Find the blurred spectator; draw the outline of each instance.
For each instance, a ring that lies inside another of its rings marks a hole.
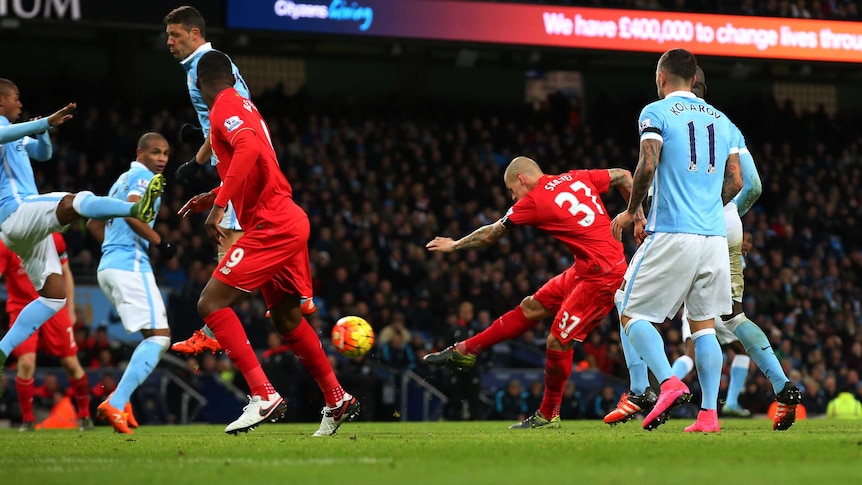
[[[95,411],[95,407],[102,402],[106,397],[116,389],[116,379],[112,371],[104,371],[101,375],[99,382],[91,388],[91,393],[94,399],[91,400],[91,406]]]
[[[611,386],[604,386],[601,390],[600,394],[594,398],[593,405],[591,408],[591,417],[599,419],[604,417],[607,414],[616,408],[617,400],[617,395]]]
[[[35,387],[33,392],[34,406],[42,407],[50,409],[55,403],[54,395],[57,393],[64,394],[64,390],[60,388],[58,377],[53,373],[46,373],[41,384]]]
[[[379,334],[378,342],[381,344],[386,344],[396,335],[400,336],[401,340],[404,342],[412,342],[412,337],[411,332],[406,328],[405,315],[400,312],[393,312],[391,318],[391,323],[382,328]]]
[[[416,366],[417,361],[411,345],[405,341],[401,333],[393,333],[388,342],[382,345],[381,350],[382,361],[387,365],[397,369],[410,370]]]
[[[562,420],[571,419],[581,419],[585,418],[583,398],[579,390],[577,390],[574,381],[568,380],[565,385],[562,400],[560,411],[560,416]]]
[[[528,411],[526,403],[526,392],[523,391],[521,383],[516,378],[509,381],[505,389],[498,391],[495,398],[495,419],[511,421],[521,421],[526,418]]]
[[[542,381],[535,380],[537,381],[531,381],[526,392],[525,403],[527,410],[531,413],[537,411],[542,404],[544,390]]]
[[[812,416],[825,414],[829,400],[827,399],[825,394],[818,383],[814,378],[810,377],[805,379],[804,384],[804,391],[802,395],[802,403]]]
[[[14,384],[14,379],[12,386],[5,372],[0,372],[0,418],[5,419],[20,420],[21,414],[17,398],[17,393]]]

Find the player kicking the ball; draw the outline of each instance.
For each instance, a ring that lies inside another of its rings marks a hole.
[[[559,175],[545,175],[535,161],[526,157],[516,157],[507,167],[503,179],[515,203],[504,217],[456,241],[449,238],[437,237],[425,246],[431,251],[450,252],[458,250],[487,247],[501,239],[510,229],[520,225],[529,225],[546,231],[572,251],[575,262],[573,266],[545,283],[535,294],[524,298],[520,305],[497,319],[491,326],[477,335],[424,358],[427,364],[466,368],[475,365],[475,355],[499,342],[519,336],[543,318],[554,316],[554,320],[547,341],[545,375],[545,394],[540,408],[531,416],[510,428],[556,428],[560,426],[560,405],[565,384],[571,374],[574,341],[581,342],[613,308],[613,298],[627,267],[621,243],[611,238],[610,219],[598,195],[615,186],[627,200],[630,195],[632,175],[625,169],[593,170],[575,170]]]
[[[207,234],[213,242],[219,243],[225,236],[219,225],[228,201],[232,201],[244,233],[221,260],[202,293],[198,305],[199,313],[247,381],[252,394],[240,417],[225,428],[225,433],[234,434],[252,429],[262,422],[281,418],[286,410],[286,404],[267,378],[238,318],[230,307],[250,292],[259,288],[271,315],[273,324],[320,387],[326,403],[320,427],[314,436],[334,435],[341,423],[359,414],[359,401],[342,389],[315,332],[301,314],[300,297],[311,293],[311,279],[307,243],[310,229],[307,215],[293,200],[291,186],[281,171],[269,137],[269,130],[254,104],[237,92],[230,60],[220,51],[210,51],[202,55],[197,65],[197,85],[210,111],[212,147],[222,185],[187,202],[179,212],[182,216],[211,209],[205,223]]]

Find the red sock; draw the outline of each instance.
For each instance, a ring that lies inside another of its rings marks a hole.
[[[250,344],[240,321],[232,309],[224,308],[210,314],[203,319],[213,332],[226,353],[236,365],[248,384],[252,396],[268,397],[274,390],[269,380],[263,371],[255,353]]]
[[[15,378],[15,384],[18,395],[19,404],[22,412],[22,420],[25,422],[35,422],[35,417],[33,413],[34,380],[33,378],[25,380],[18,377]]]
[[[545,388],[543,400],[539,412],[542,417],[549,420],[559,415],[561,402],[565,384],[569,377],[572,371],[573,361],[573,349],[566,351],[558,351],[547,349],[546,354],[545,377]]]
[[[537,323],[528,319],[521,308],[518,306],[494,321],[493,324],[478,334],[464,341],[464,351],[457,349],[467,354],[476,354],[498,343],[521,335],[527,330],[531,328]]]
[[[301,363],[309,372],[316,381],[322,392],[327,406],[333,407],[343,398],[345,393],[337,379],[326,355],[322,348],[320,340],[314,330],[303,318],[299,326],[292,331],[283,335],[284,340],[290,347]]]
[[[77,417],[80,419],[90,417],[90,409],[89,411],[90,401],[89,388],[87,374],[85,373],[78,379],[74,379],[70,376],[70,385],[77,407]]]

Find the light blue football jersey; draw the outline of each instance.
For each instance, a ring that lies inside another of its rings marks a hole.
[[[209,51],[213,50],[212,44],[208,42],[201,46],[185,59],[180,62],[187,75],[187,85],[191,101],[197,115],[205,137],[207,136],[210,130],[209,111],[196,84],[197,80],[197,64],[203,54]],[[231,59],[232,70],[236,80],[234,87],[244,98],[251,99],[248,88],[237,67]]]
[[[652,186],[653,197],[646,225],[647,232],[684,233],[714,236],[726,236],[726,232],[721,195],[727,159],[731,153],[737,153],[739,140],[733,140],[739,132],[724,113],[688,91],[677,91],[660,100],[647,105],[642,111],[639,118],[639,128],[641,139],[659,139],[662,143],[660,157]]]
[[[24,198],[38,193],[30,160],[45,161],[52,157],[52,147],[50,136],[46,133],[38,135],[33,138],[25,135],[37,131],[45,131],[49,129],[47,118],[25,123],[12,124],[5,116],[0,116],[0,223],[6,220],[10,214],[16,210]]]
[[[106,221],[105,235],[102,247],[102,257],[97,271],[105,269],[115,269],[145,273],[152,272],[148,254],[149,242],[137,235],[123,218],[115,218]],[[125,201],[131,195],[142,195],[155,174],[139,162],[133,161],[129,170],[121,175],[113,185],[109,193],[110,197]],[[157,214],[160,206],[161,197],[156,201],[155,210]],[[154,226],[155,220],[149,223],[150,227]]]

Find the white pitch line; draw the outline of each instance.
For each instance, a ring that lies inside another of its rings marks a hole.
[[[199,457],[178,456],[174,458],[145,459],[137,458],[63,457],[48,457],[42,458],[34,457],[13,459],[13,458],[0,458],[0,464],[14,464],[17,470],[24,468],[45,471],[69,471],[65,466],[121,465],[133,464],[162,465],[169,463],[176,465],[188,464],[192,465],[203,464],[210,465],[233,464],[241,464],[276,467],[287,466],[305,466],[309,465],[322,466],[343,465],[348,464],[373,465],[390,464],[395,461],[391,458],[383,458],[363,456],[336,458],[290,458],[268,459]]]

